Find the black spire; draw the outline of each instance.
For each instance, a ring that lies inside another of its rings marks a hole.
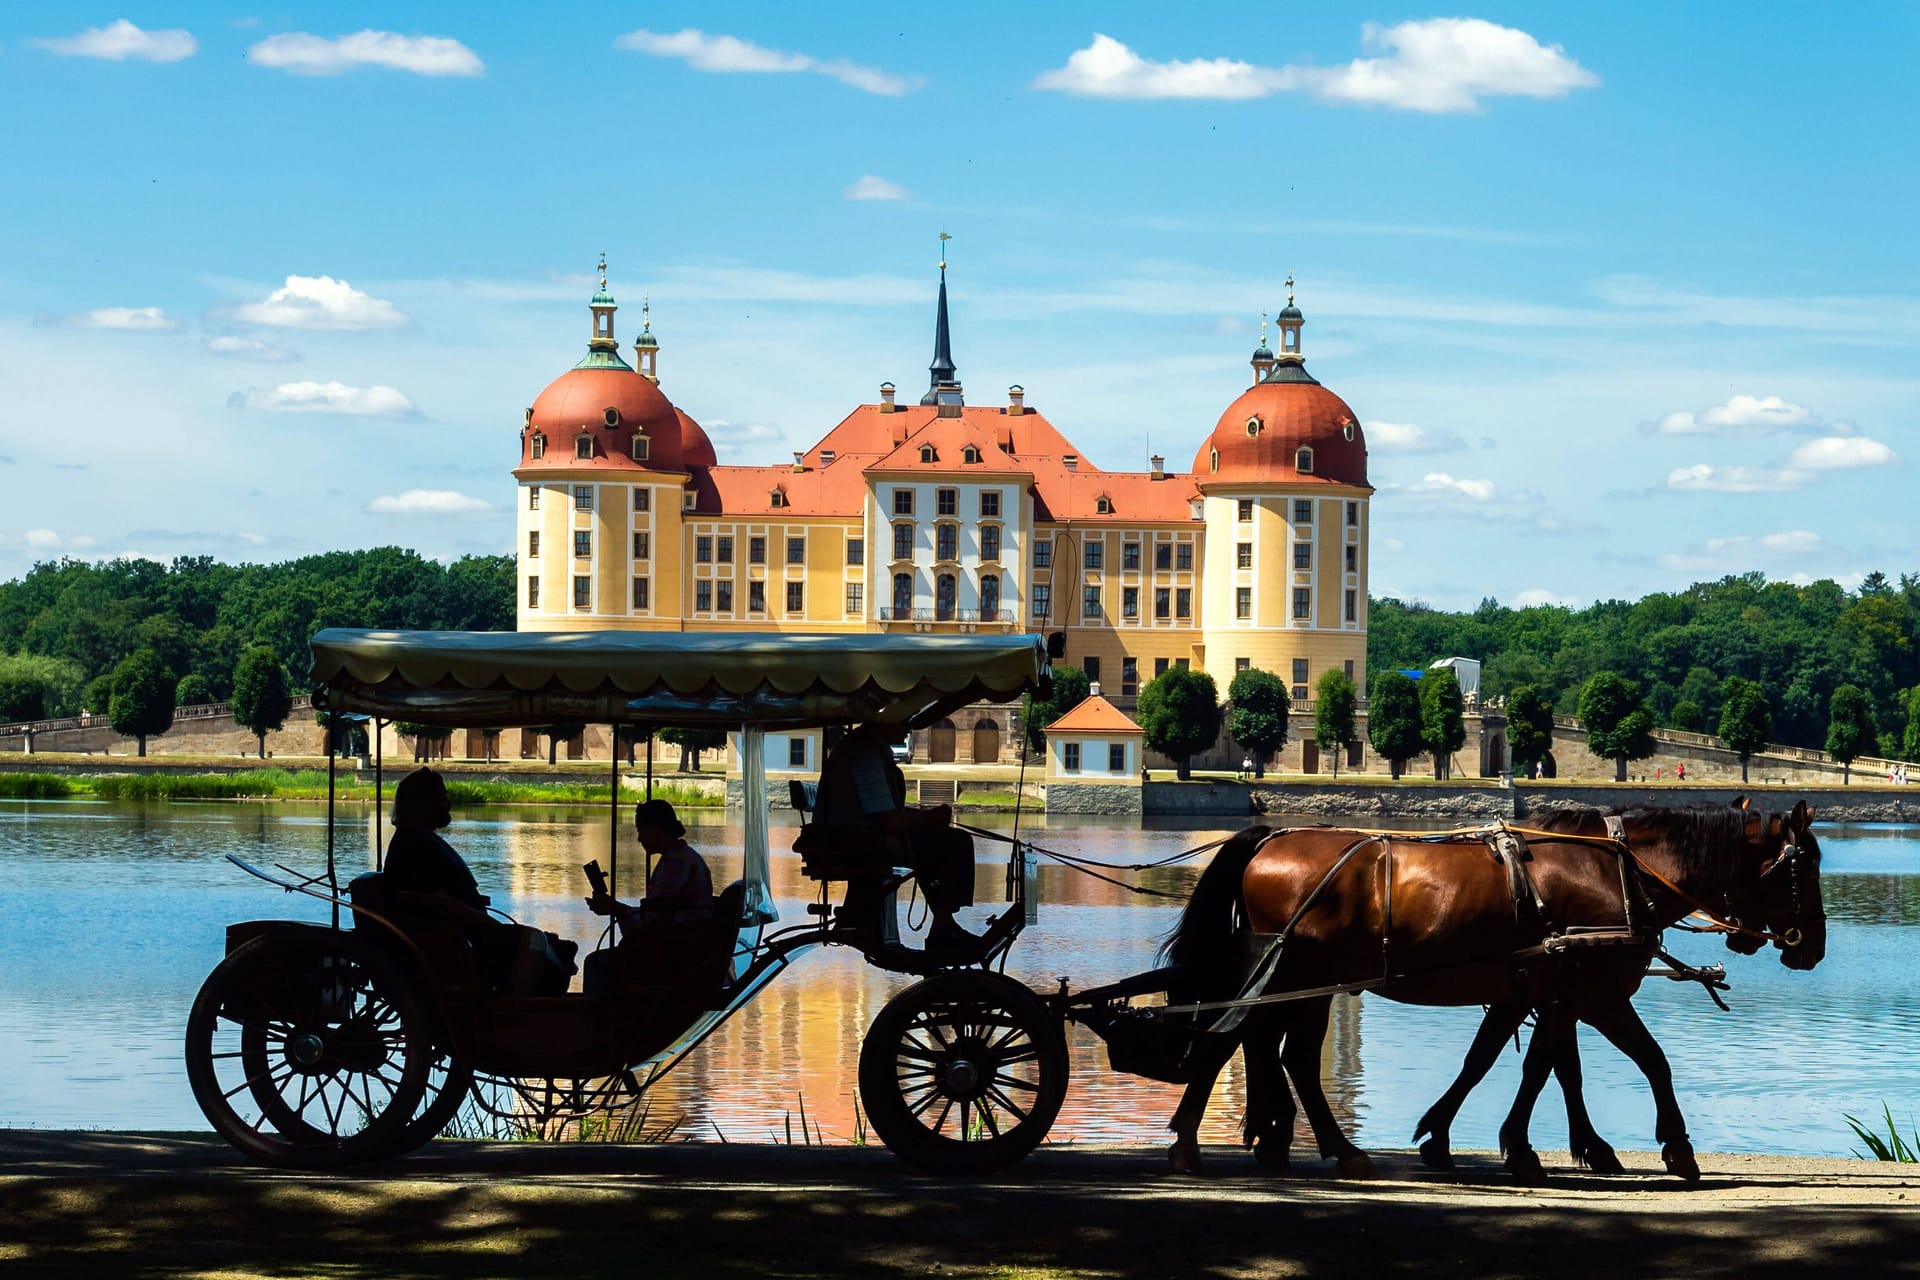
[[[923,399],[922,404],[936,404],[938,391],[944,385],[955,384],[956,367],[951,356],[945,266],[942,262],[937,308],[934,356],[930,366],[930,389]]]

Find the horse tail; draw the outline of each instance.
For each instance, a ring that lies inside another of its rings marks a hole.
[[[1178,923],[1166,938],[1160,950],[1162,962],[1184,970],[1181,987],[1196,990],[1213,990],[1230,978],[1239,957],[1235,944],[1245,871],[1272,829],[1253,825],[1230,838],[1220,847],[1195,886]]]

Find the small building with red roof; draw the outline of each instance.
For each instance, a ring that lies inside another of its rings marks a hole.
[[[1048,812],[1140,813],[1144,736],[1143,728],[1100,693],[1096,685],[1089,695],[1045,727]],[[1099,788],[1106,794],[1084,794],[1080,788]],[[1122,788],[1131,795],[1113,795],[1114,788]]]

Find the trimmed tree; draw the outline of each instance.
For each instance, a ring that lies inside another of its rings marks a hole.
[[[392,726],[398,736],[411,739],[413,743],[413,758],[416,763],[429,761],[445,754],[444,750],[436,750],[436,745],[451,738],[454,731],[451,727],[403,721],[393,721]]]
[[[1316,682],[1314,707],[1316,742],[1322,752],[1330,754],[1333,761],[1333,776],[1337,779],[1346,745],[1357,738],[1356,715],[1358,697],[1355,683],[1340,670],[1328,668]]]
[[[1727,748],[1735,752],[1741,764],[1743,784],[1748,780],[1748,766],[1751,755],[1766,745],[1772,733],[1770,704],[1759,683],[1736,676],[1728,676],[1722,687],[1723,700],[1717,735]]]
[[[1284,747],[1289,737],[1290,697],[1286,686],[1275,673],[1253,668],[1236,673],[1228,689],[1229,707],[1226,724],[1229,734],[1253,755],[1256,778],[1264,777],[1264,766],[1273,753]]]
[[[1508,694],[1506,704],[1508,748],[1514,762],[1528,767],[1547,758],[1552,754],[1553,737],[1554,696],[1542,685],[1530,684],[1517,687]]]
[[[1025,735],[1030,752],[1042,754],[1045,750],[1044,726],[1058,719],[1090,694],[1090,682],[1083,669],[1073,666],[1057,666],[1052,669],[1052,693],[1049,698],[1035,701],[1029,694],[1024,720]]]
[[[1914,762],[1920,762],[1920,685],[1907,692],[1903,700],[1906,722],[1901,742],[1901,755],[1903,759]]]
[[[147,737],[165,733],[172,725],[174,716],[176,679],[153,649],[139,649],[123,660],[112,674],[112,691],[109,707],[110,724],[116,732],[136,737],[139,756],[145,757]]]
[[[681,747],[680,772],[694,772],[697,768],[699,755],[704,751],[716,750],[725,746],[727,739],[724,731],[685,728],[668,728],[660,731],[658,735],[663,742]]]
[[[231,706],[235,722],[255,733],[259,758],[265,759],[264,742],[266,733],[282,728],[293,706],[285,670],[274,651],[266,645],[256,645],[245,651],[236,666]]]
[[[1704,734],[1706,728],[1704,713],[1699,705],[1690,699],[1682,699],[1674,704],[1669,717],[1671,727],[1677,730]]]
[[[1656,743],[1652,736],[1653,717],[1642,701],[1638,683],[1610,671],[1601,671],[1592,676],[1582,688],[1577,712],[1588,734],[1588,748],[1594,755],[1615,761],[1615,782],[1626,782],[1626,767],[1629,760],[1647,758],[1654,754]]]
[[[1465,704],[1456,673],[1450,666],[1426,669],[1418,683],[1423,743],[1433,758],[1435,779],[1451,778],[1452,757],[1466,742],[1464,719]]]
[[[192,673],[180,679],[176,687],[176,707],[203,705],[215,701],[211,693],[211,687],[205,676],[196,673]]]
[[[1175,760],[1177,778],[1190,779],[1190,756],[1211,746],[1218,736],[1222,721],[1216,685],[1207,673],[1183,667],[1172,667],[1143,687],[1137,702],[1136,717],[1143,729],[1145,745]]]
[[[548,739],[548,763],[552,765],[557,764],[557,748],[560,742],[571,739],[584,731],[584,725],[570,722],[534,727],[531,731]]]
[[[1392,777],[1397,780],[1401,777],[1407,761],[1425,749],[1418,690],[1414,681],[1396,668],[1376,675],[1372,680],[1368,714],[1368,737],[1376,754],[1388,760]]]
[[[1868,695],[1855,685],[1843,684],[1836,688],[1830,700],[1829,723],[1826,739],[1826,750],[1830,756],[1843,764],[1843,785],[1849,785],[1851,761],[1877,747],[1878,736]]]

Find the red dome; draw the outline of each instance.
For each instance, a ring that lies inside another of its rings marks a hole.
[[[1197,482],[1328,483],[1367,487],[1366,446],[1357,416],[1343,400],[1310,378],[1299,365],[1281,365],[1274,371],[1277,378],[1253,385],[1228,407],[1197,454],[1192,468]],[[1298,470],[1302,446],[1312,449],[1311,470]]]
[[[574,368],[556,378],[534,400],[527,429],[523,431],[523,464],[559,467],[608,466],[675,471],[683,469],[682,416],[650,379],[628,368]],[[576,440],[583,427],[594,437],[595,447],[591,461],[576,456]],[[632,436],[642,429],[650,439],[645,463],[632,460]],[[546,437],[543,457],[537,462],[532,458],[531,439],[536,428]],[[713,452],[699,428],[696,451]],[[616,411],[611,425],[608,410]]]
[[[675,411],[680,427],[682,456],[684,464],[689,467],[718,465],[715,450],[707,434],[699,424],[683,411],[676,407]]]

